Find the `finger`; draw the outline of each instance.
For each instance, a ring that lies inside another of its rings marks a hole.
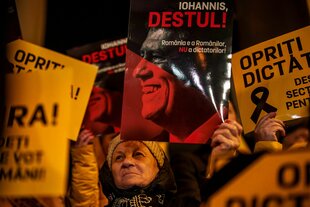
[[[240,145],[240,141],[239,143],[238,139],[232,140],[234,139],[227,139],[226,137],[222,136],[218,136],[213,139],[212,138],[211,147],[216,148],[223,150],[229,150],[234,149],[236,150]]]
[[[260,125],[265,123],[266,121],[275,117],[276,116],[276,112],[271,112],[267,114],[260,119],[256,125],[256,126],[260,126]]]
[[[83,138],[83,142],[80,144],[84,145],[87,145],[93,143],[94,136],[87,136],[84,140]]]
[[[242,125],[237,122],[238,121],[228,119],[226,120],[225,121],[225,122],[232,125],[231,128],[232,126],[232,131],[233,129],[235,133],[236,132],[235,136],[240,136],[243,130],[243,129]]]
[[[88,133],[88,129],[84,129],[80,132],[79,136],[81,137],[85,136],[86,133]]]
[[[90,130],[86,129],[84,129],[80,134],[77,140],[77,142],[82,144],[86,142],[84,141],[90,136],[94,136],[92,132]]]
[[[86,144],[92,144],[94,140],[94,136],[91,136],[87,137],[87,139],[85,141]]]
[[[234,121],[229,120],[225,120],[225,122],[221,124],[217,130],[215,131],[215,135],[220,134],[222,134],[227,137],[236,136],[240,136],[242,132],[242,126],[236,122]]]
[[[263,120],[262,120],[260,124],[256,125],[255,130],[254,128],[254,132],[257,132],[262,131],[266,129],[269,129],[273,127],[278,125],[283,126],[283,122],[277,119],[272,118],[268,118]]]

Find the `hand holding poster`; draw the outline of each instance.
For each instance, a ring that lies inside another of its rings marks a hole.
[[[288,122],[294,120],[302,118],[309,117],[309,111],[310,103],[309,94],[310,90],[309,86],[310,80],[309,61],[310,37],[310,26],[308,26],[292,32],[291,32],[256,45],[249,48],[233,54],[233,79],[236,92],[237,101],[243,127],[246,134],[254,130],[256,124],[261,117],[267,113],[277,111],[277,119]]]
[[[229,56],[231,52],[232,20],[232,1],[201,1],[189,2],[177,0],[169,1],[154,1],[132,0],[130,5],[129,30],[127,48],[124,93],[121,134],[122,139],[138,139],[177,142],[178,143],[207,143],[216,127],[227,117],[227,113],[230,72]]]
[[[13,73],[17,75],[24,73],[33,72],[61,71],[72,70],[73,74],[71,85],[68,86],[70,90],[67,95],[72,98],[70,100],[72,103],[71,107],[74,112],[70,120],[71,126],[66,130],[69,130],[68,138],[76,140],[79,131],[93,84],[98,70],[96,66],[80,61],[70,57],[27,42],[22,40],[17,40],[9,43],[7,46],[7,58],[9,62],[9,66],[7,68],[7,73]]]
[[[66,191],[69,148],[68,135],[69,120],[71,117],[71,103],[68,95],[70,87],[69,86],[72,82],[72,70],[64,71],[50,71],[43,73],[25,73],[17,75],[13,74],[7,74],[5,87],[6,91],[5,113],[1,120],[3,131],[0,137],[0,196],[57,196],[64,195]]]

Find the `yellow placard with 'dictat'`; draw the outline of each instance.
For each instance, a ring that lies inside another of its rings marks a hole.
[[[0,196],[56,196],[65,195],[67,187],[67,180],[69,145],[68,135],[72,110],[70,99],[68,95],[73,75],[71,70],[64,71],[48,71],[45,73],[36,72],[19,74],[7,74],[5,77],[5,108],[2,126],[3,130],[0,137]]]
[[[308,26],[294,31],[269,40],[248,48],[236,53],[232,55],[232,73],[233,81],[236,93],[236,98],[245,135],[254,130],[256,124],[261,117],[267,113],[274,111],[278,112],[276,118],[285,121],[290,121],[301,118],[309,117],[310,101],[309,95],[310,89],[310,26]]]
[[[72,103],[72,111],[75,111],[71,115],[70,122],[71,126],[67,130],[69,131],[68,138],[76,140],[80,129],[92,88],[98,71],[98,67],[94,65],[86,63],[80,60],[68,56],[33,44],[20,39],[7,44],[7,58],[9,62],[9,67],[7,67],[7,73],[12,73],[18,75],[24,73],[35,72],[60,71],[69,70],[73,70],[73,78],[71,84],[68,86],[70,90],[67,95]]]

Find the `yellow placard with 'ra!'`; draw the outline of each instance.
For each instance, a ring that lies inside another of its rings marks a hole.
[[[70,120],[71,126],[69,129],[68,139],[76,140],[80,129],[92,88],[98,71],[98,67],[56,52],[19,39],[15,41],[8,43],[7,48],[7,58],[9,62],[9,67],[7,67],[7,73],[12,73],[17,75],[22,73],[54,71],[57,70],[61,71],[66,70],[73,70],[73,78],[71,84],[67,87],[71,88],[68,94],[72,103],[72,110],[75,112],[71,114],[71,118]]]
[[[58,196],[65,195],[67,187],[67,179],[69,147],[68,133],[69,132],[72,109],[68,94],[69,90],[69,86],[72,82],[71,70],[64,71],[50,71],[43,73],[38,72],[18,74],[7,74],[5,77],[5,102],[4,117],[1,117],[3,131],[0,137],[0,196]]]

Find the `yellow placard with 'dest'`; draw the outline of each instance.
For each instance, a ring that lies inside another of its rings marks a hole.
[[[243,50],[234,54],[232,58],[232,76],[236,94],[236,98],[245,135],[254,130],[256,124],[261,117],[267,113],[274,111],[278,112],[276,118],[285,121],[290,121],[301,118],[309,117],[310,101],[309,95],[310,91],[310,26],[308,26],[294,31],[269,40]]]
[[[33,44],[20,39],[7,44],[7,58],[9,62],[6,72],[18,75],[24,73],[35,72],[59,71],[72,70],[73,76],[71,84],[68,86],[70,90],[67,94],[70,98],[73,113],[71,115],[69,133],[68,135],[71,140],[76,140],[81,126],[84,115],[93,85],[97,74],[98,68],[97,66],[79,60],[68,56]]]
[[[69,147],[68,135],[72,110],[72,103],[68,95],[73,76],[71,69],[64,71],[49,71],[45,73],[36,72],[19,74],[7,74],[5,77],[5,108],[2,126],[3,130],[0,139],[0,196],[56,196],[65,195],[67,187],[67,179]]]

